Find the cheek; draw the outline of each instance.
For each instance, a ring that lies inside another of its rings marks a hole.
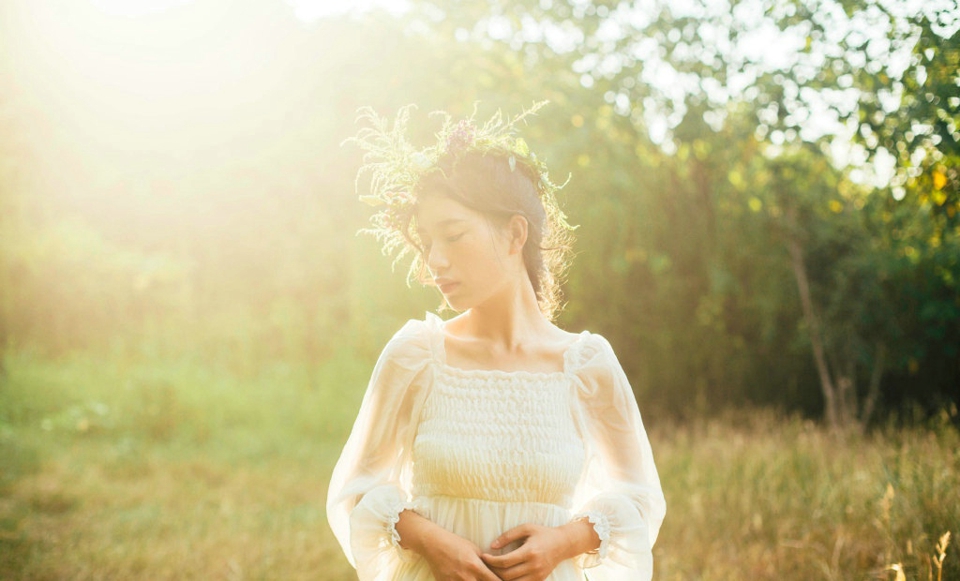
[[[490,246],[490,241],[474,241],[450,250],[450,257],[451,261],[456,262],[461,268],[478,274],[482,273],[489,274],[497,267],[499,263],[497,255]]]

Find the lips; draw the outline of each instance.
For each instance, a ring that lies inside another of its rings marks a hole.
[[[435,282],[441,293],[448,294],[452,291],[459,286],[459,282],[448,279],[436,279]]]

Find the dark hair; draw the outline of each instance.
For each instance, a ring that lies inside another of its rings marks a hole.
[[[446,156],[439,161],[437,170],[424,177],[417,186],[417,198],[426,195],[441,195],[454,200],[494,220],[502,223],[515,214],[525,218],[528,224],[528,235],[523,251],[523,261],[542,312],[552,320],[561,308],[560,288],[571,251],[572,236],[568,229],[559,224],[546,212],[537,187],[539,176],[523,163],[512,162],[502,154],[473,151],[456,156]],[[427,279],[424,260],[420,260],[420,280]],[[413,240],[414,245],[423,256],[422,246]]]

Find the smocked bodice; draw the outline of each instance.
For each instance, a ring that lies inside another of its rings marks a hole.
[[[326,512],[334,532],[362,581],[431,581],[434,577],[428,562],[402,546],[396,526],[404,510],[410,510],[484,549],[504,533],[527,523],[554,528],[583,517],[593,524],[601,543],[599,549],[559,563],[547,581],[582,581],[586,567],[592,580],[643,581],[652,578],[652,543],[656,538],[665,506],[649,444],[630,385],[609,343],[601,336],[583,331],[564,351],[562,371],[547,373],[457,369],[446,364],[443,321],[429,313],[424,321],[410,321],[390,340],[377,362],[356,421],[331,478]]]
[[[537,502],[569,506],[584,463],[584,449],[571,413],[571,378],[564,372],[544,373],[461,370],[438,364],[434,387],[424,403],[419,429],[413,447],[414,495],[442,495],[505,502]]]

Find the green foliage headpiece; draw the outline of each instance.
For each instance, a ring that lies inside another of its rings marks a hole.
[[[468,118],[455,121],[447,112],[439,111],[429,114],[442,120],[442,126],[436,134],[436,143],[423,148],[414,146],[406,135],[412,104],[400,109],[391,127],[388,119],[379,116],[372,108],[366,107],[360,110],[357,122],[367,124],[346,142],[354,142],[364,151],[363,164],[357,175],[357,191],[363,175],[370,175],[369,193],[360,195],[360,200],[379,209],[371,218],[372,227],[360,231],[374,236],[381,242],[384,255],[394,255],[394,265],[413,250],[415,256],[408,275],[411,279],[419,269],[420,259],[413,242],[417,238],[411,222],[417,203],[418,185],[425,176],[441,171],[441,161],[447,167],[468,152],[501,155],[506,159],[512,171],[517,171],[517,166],[524,166],[536,180],[537,191],[547,216],[548,223],[556,228],[572,230],[556,201],[555,194],[564,184],[555,184],[549,178],[546,164],[533,153],[523,139],[516,136],[517,125],[548,103],[542,100],[511,119],[505,119],[499,111],[486,123],[479,125],[474,119],[477,110]]]

